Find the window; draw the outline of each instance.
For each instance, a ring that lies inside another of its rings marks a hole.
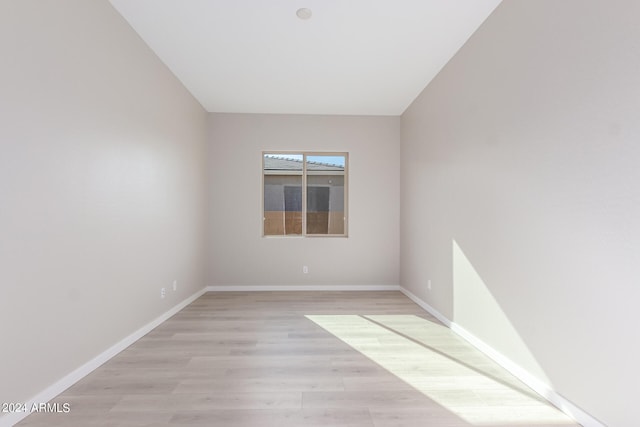
[[[348,153],[286,153],[264,152],[263,157],[263,236],[347,236],[347,179]]]

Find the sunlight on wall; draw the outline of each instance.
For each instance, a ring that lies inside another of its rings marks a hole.
[[[552,385],[545,373],[492,294],[482,279],[455,240],[452,241],[453,249],[454,316],[453,321],[498,351],[539,380],[548,386]]]
[[[572,424],[570,419],[519,382],[493,362],[444,326],[413,315],[379,315],[371,316],[349,315],[306,315],[309,319],[457,416],[474,425],[494,425],[514,426],[526,424],[538,426]]]

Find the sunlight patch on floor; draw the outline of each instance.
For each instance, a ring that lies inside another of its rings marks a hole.
[[[349,315],[306,315],[307,318],[450,411],[473,425],[506,425],[515,426],[525,424],[537,426],[571,424],[576,423],[511,376],[496,364],[443,326],[413,315],[381,315],[371,316]]]

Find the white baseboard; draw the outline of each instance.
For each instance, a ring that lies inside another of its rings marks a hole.
[[[396,291],[400,290],[399,285],[216,285],[207,287],[205,291],[212,292],[238,292],[249,291],[253,292],[258,291]]]
[[[426,311],[438,319],[442,323],[447,327],[451,328],[452,322],[438,311],[430,305],[425,302],[419,298],[414,294],[408,290],[401,286],[400,285],[399,289],[402,293]]]
[[[605,427],[604,425],[576,406],[552,389],[547,384],[536,377],[493,348],[458,324],[452,321],[451,330],[453,331],[504,368],[534,391],[543,397],[567,415],[577,421],[584,427]]]
[[[426,311],[435,317],[454,332],[463,338],[480,351],[489,357],[537,393],[543,397],[567,415],[579,423],[584,427],[605,427],[605,425],[569,401],[536,377],[480,339],[461,326],[450,320],[443,315],[427,303],[408,290],[400,286],[400,291],[410,299]]]
[[[73,371],[25,402],[27,409],[32,407],[34,403],[36,404],[48,402],[60,394],[112,358],[155,328],[201,296],[206,292],[206,287],[176,305],[169,310],[112,346],[97,356]],[[0,427],[11,427],[29,415],[29,411],[6,414],[0,417]]]
[[[122,351],[195,300],[206,292],[253,291],[394,291],[400,291],[419,306],[432,315],[479,350],[484,353],[566,414],[585,427],[606,427],[604,425],[553,390],[547,385],[459,325],[453,322],[408,290],[398,285],[294,285],[290,286],[274,285],[251,285],[247,286],[209,286],[195,293],[149,323],[139,329],[47,388],[26,402],[27,409],[35,403],[48,402]],[[28,413],[13,413],[0,416],[0,427],[11,427],[27,416]]]

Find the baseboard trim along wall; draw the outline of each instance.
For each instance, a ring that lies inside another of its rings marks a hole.
[[[584,427],[607,427],[596,419],[576,406],[547,385],[505,356],[468,331],[464,328],[447,318],[430,305],[405,288],[400,285],[399,290],[415,303],[435,317],[450,329],[493,360],[537,393],[543,397],[567,415],[579,423]]]
[[[400,285],[215,285],[206,287],[207,292],[218,292],[269,291],[400,291]]]
[[[462,327],[449,319],[410,291],[399,285],[276,285],[230,285],[220,286],[216,285],[205,287],[125,338],[94,358],[59,380],[26,402],[27,407],[43,402],[48,402],[112,358],[188,305],[207,292],[278,291],[400,291],[419,306],[489,357],[566,414],[585,427],[607,427],[573,404],[534,376]],[[13,413],[0,416],[0,427],[11,427],[27,416],[28,413]]]
[[[399,289],[402,293],[423,309],[438,319],[442,323],[446,326],[450,328],[452,327],[452,322],[438,311],[430,305],[425,302],[419,298],[414,294],[408,290],[401,286],[400,285]]]
[[[188,305],[204,294],[208,290],[204,288],[176,305],[158,317],[126,337],[83,365],[73,371],[42,391],[32,398],[25,402],[27,408],[31,408],[33,404],[48,402],[60,394],[112,358]],[[17,423],[29,415],[29,412],[16,412],[0,416],[0,427],[10,427]]]
[[[309,285],[275,286],[271,285],[263,286],[256,285],[248,286],[237,286],[212,286],[206,287],[184,300],[166,312],[112,346],[97,356],[42,391],[25,403],[27,408],[33,407],[31,405],[50,401],[112,358],[188,305],[207,292],[256,291],[397,291],[401,288],[397,285]],[[0,427],[11,427],[30,414],[17,412],[0,416]]]

